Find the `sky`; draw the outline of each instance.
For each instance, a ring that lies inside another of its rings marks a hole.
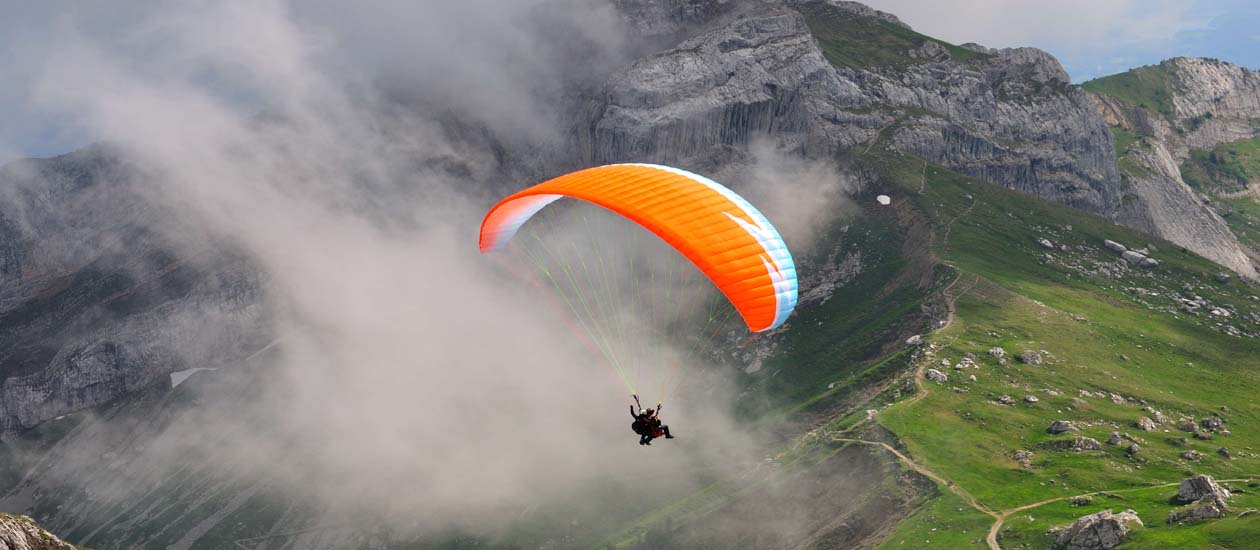
[[[981,0],[867,0],[872,6],[895,14],[920,32],[956,43],[975,42],[991,47],[1032,46],[1047,50],[1059,58],[1076,83],[1179,55],[1213,57],[1252,68],[1260,68],[1260,3],[1246,0]],[[0,1],[0,87],[0,164],[20,157],[44,157],[71,151],[100,138],[73,115],[40,101],[35,93],[37,77],[49,63],[48,52],[55,50],[54,37],[63,36],[66,28],[127,48],[126,23],[154,4],[136,0],[102,3],[51,0],[43,2]],[[146,52],[137,47],[132,53],[141,62]]]

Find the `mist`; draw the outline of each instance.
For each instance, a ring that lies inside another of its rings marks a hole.
[[[429,532],[452,528],[494,533],[541,504],[578,499],[596,481],[601,492],[617,482],[679,491],[695,483],[690,472],[758,458],[755,444],[728,415],[734,387],[728,376],[708,376],[694,393],[668,406],[666,419],[687,442],[642,450],[629,429],[628,391],[607,374],[540,297],[476,250],[476,229],[497,188],[522,187],[536,182],[499,180],[533,170],[509,166],[484,141],[561,148],[556,95],[564,82],[581,81],[615,64],[622,41],[608,7],[564,2],[559,10],[536,2],[487,6],[456,3],[422,8],[407,3],[354,14],[332,3],[294,8],[279,2],[197,3],[140,12],[124,26],[104,32],[72,17],[59,27],[34,93],[43,109],[70,115],[139,166],[130,185],[153,229],[180,255],[201,258],[222,246],[243,253],[260,272],[266,332],[275,349],[236,369],[262,370],[229,406],[211,404],[178,418],[108,481],[90,481],[96,498],[121,502],[136,498],[156,480],[196,462],[244,483],[261,483],[330,510],[353,510],[395,528]],[[227,340],[259,338],[231,327],[234,318],[207,314],[170,320],[183,367],[221,366],[212,359]],[[582,71],[560,74],[576,44],[581,44]],[[634,347],[668,349],[675,343],[639,340]],[[630,312],[622,324],[643,321]]]

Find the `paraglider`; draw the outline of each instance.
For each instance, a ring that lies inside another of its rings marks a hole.
[[[651,232],[683,256],[713,283],[743,320],[749,332],[758,333],[781,328],[797,304],[797,276],[794,261],[783,239],[762,213],[736,193],[709,178],[672,167],[648,164],[616,164],[590,168],[560,176],[514,193],[494,205],[484,217],[479,234],[479,247],[482,254],[503,249],[532,217],[557,200],[567,196],[600,206]],[[609,301],[586,296],[604,291],[596,281],[607,284],[606,274],[586,279],[575,277],[569,263],[562,263],[559,269],[539,269],[554,286],[569,289],[576,295],[564,301],[594,344],[626,384],[637,404],[637,394],[612,343],[623,330],[606,328],[610,318],[622,319],[620,312],[602,313],[598,306]],[[634,429],[645,446],[656,437],[673,438],[659,418],[660,407],[636,411],[633,404],[630,411],[636,418]],[[583,268],[592,265],[606,267],[601,250],[599,262],[578,257]],[[536,238],[544,249],[538,256],[554,253],[544,240]],[[567,277],[557,281],[552,271],[563,271]]]
[[[652,440],[662,436],[668,439],[674,439],[667,425],[664,425],[659,415],[663,406],[659,402],[655,409],[642,409],[637,395],[633,395],[635,403],[630,406],[630,413],[635,420],[632,424],[632,430],[640,436],[639,445],[651,445]],[[634,412],[637,406],[640,413]]]

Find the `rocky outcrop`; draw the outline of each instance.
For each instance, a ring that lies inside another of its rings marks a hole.
[[[1194,504],[1178,509],[1170,511],[1167,519],[1167,523],[1172,523],[1208,519],[1218,519],[1223,517],[1228,508],[1225,504],[1224,500],[1209,495],[1202,498]]]
[[[1181,481],[1177,494],[1171,499],[1175,503],[1188,503],[1195,502],[1205,497],[1209,497],[1224,501],[1231,497],[1230,492],[1219,486],[1211,475],[1198,475]]]
[[[56,536],[39,526],[34,520],[25,516],[6,514],[0,514],[0,547],[9,550],[77,550],[75,546],[63,541]]]
[[[1143,525],[1136,512],[1131,509],[1114,515],[1109,509],[1081,517],[1070,526],[1059,532],[1055,539],[1054,546],[1055,550],[1105,550],[1115,548],[1124,542],[1133,527]]]

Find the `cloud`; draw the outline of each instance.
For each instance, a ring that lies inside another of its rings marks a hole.
[[[417,4],[403,2],[373,10],[350,10],[339,3],[293,5],[253,1],[178,4],[145,11],[123,26],[103,32],[73,24],[59,26],[34,90],[42,108],[70,115],[144,167],[135,184],[167,239],[186,250],[201,250],[206,239],[225,240],[248,255],[265,273],[265,305],[274,312],[274,335],[284,336],[262,385],[237,409],[214,409],[180,420],[128,466],[134,477],[159,476],[190,456],[221,466],[225,475],[261,480],[317,497],[330,508],[351,502],[369,511],[434,528],[450,524],[482,527],[539,499],[570,497],[607,472],[658,478],[678,490],[693,482],[687,474],[664,474],[680,465],[731,460],[753,448],[725,414],[730,396],[722,376],[704,380],[700,391],[668,409],[676,431],[705,435],[710,444],[684,444],[626,461],[627,452],[639,452],[623,403],[626,390],[607,376],[556,317],[540,314],[548,305],[477,252],[474,235],[492,188],[519,169],[504,164],[504,141],[560,149],[560,83],[592,78],[617,59],[620,37],[606,7],[564,2],[558,10],[538,2]],[[199,366],[222,332],[186,346],[188,367]],[[100,498],[133,499],[136,483],[112,486]],[[582,44],[580,70],[570,71],[574,44]],[[673,345],[648,339],[637,345]]]
[[[1030,0],[1000,0],[920,2],[913,0],[870,0],[870,6],[895,14],[920,32],[955,43],[975,42],[991,47],[1035,46],[1047,50],[1059,57],[1075,76],[1079,76],[1077,67],[1093,65],[1097,61],[1136,51],[1142,57],[1171,55],[1178,41],[1178,34],[1207,28],[1219,10],[1193,2],[1170,0],[1122,0],[1041,2]]]

